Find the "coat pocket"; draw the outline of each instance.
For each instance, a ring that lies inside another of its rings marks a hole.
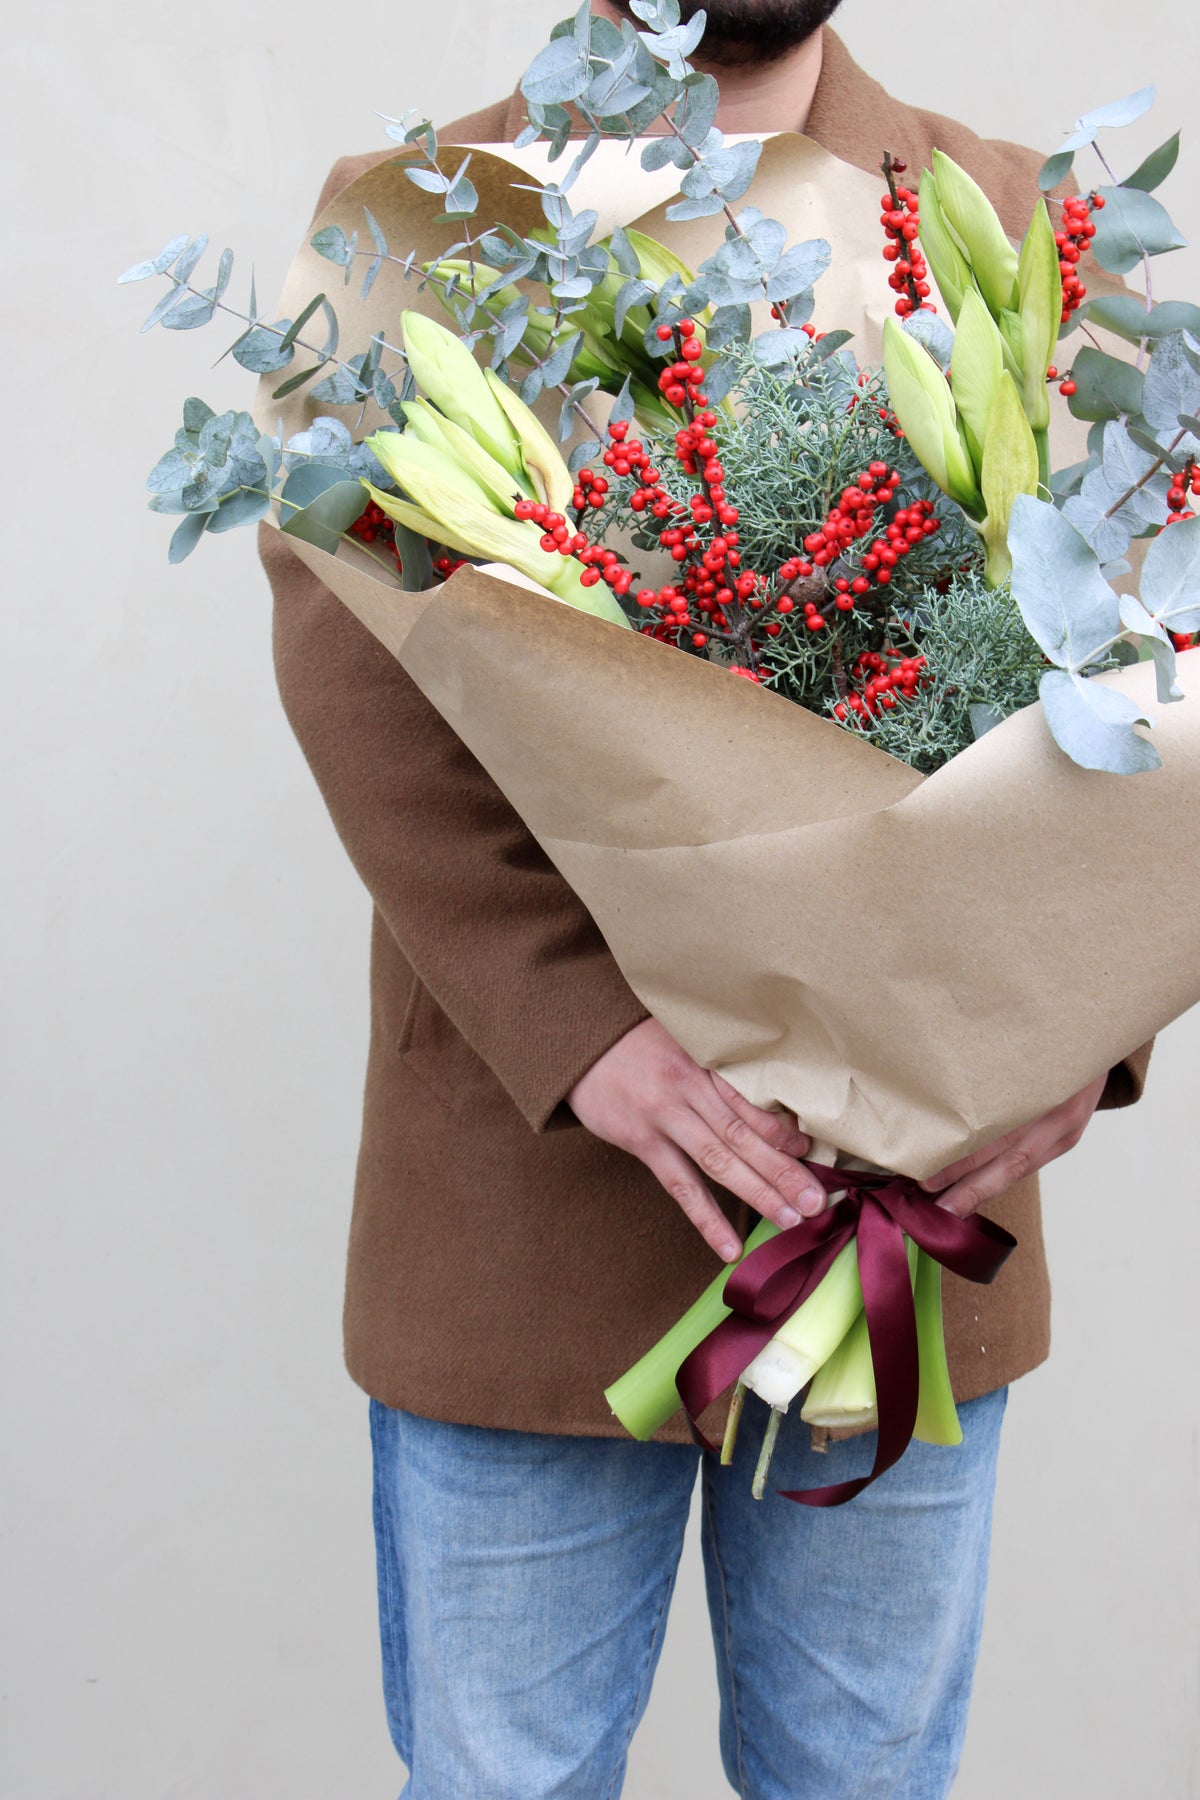
[[[466,1092],[475,1085],[483,1066],[471,1047],[456,1029],[416,974],[400,1028],[397,1050],[409,1071],[418,1078],[440,1104],[449,1109],[460,1104]]]

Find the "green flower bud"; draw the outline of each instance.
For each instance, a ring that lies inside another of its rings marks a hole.
[[[377,431],[367,442],[382,465],[403,489],[405,498],[378,489],[364,481],[363,485],[385,513],[418,534],[468,557],[510,565],[559,599],[625,626],[628,622],[615,597],[603,582],[586,589],[579,580],[583,572],[576,560],[541,550],[541,528],[531,521],[520,521],[500,509],[488,491],[448,451],[421,439],[412,429],[403,433]]]
[[[938,198],[937,182],[929,170],[922,174],[919,190],[920,243],[942,298],[953,321],[957,323],[965,291],[974,285],[971,271],[944,218]]]
[[[1004,368],[1004,353],[1001,335],[984,302],[975,289],[971,287],[965,294],[956,332],[950,368],[950,380],[954,403],[962,420],[975,471],[981,467],[984,442],[997,388]]]
[[[993,588],[1002,585],[1011,572],[1012,563],[1008,545],[1009,524],[1016,497],[1022,494],[1036,496],[1038,491],[1039,463],[1037,445],[1014,379],[1004,370],[999,381],[983,447],[981,485],[986,514],[981,531],[987,548],[986,576]]]
[[[525,469],[529,472],[537,497],[554,511],[565,513],[569,508],[575,484],[557,445],[530,407],[490,369],[485,372],[485,380],[509,423],[519,444]]]
[[[1022,337],[1022,370],[1021,393],[1027,417],[1035,431],[1048,429],[1050,414],[1045,374],[1055,357],[1061,320],[1062,282],[1053,225],[1044,201],[1038,204],[1022,247],[1018,272],[1019,308]]]
[[[503,511],[510,509],[518,498],[534,498],[534,485],[525,475],[520,478],[513,475],[460,426],[436,410],[426,399],[403,404],[408,435],[450,457],[493,503]]]
[[[951,159],[935,149],[933,157],[937,194],[943,217],[960,244],[981,293],[994,315],[1016,303],[1018,258],[991,203],[976,182]]]
[[[449,418],[464,428],[516,477],[523,475],[519,449],[509,422],[493,396],[473,355],[454,333],[417,312],[408,309],[401,315],[405,355],[414,379],[432,402]]]
[[[891,405],[915,455],[936,483],[971,515],[981,517],[982,505],[973,465],[959,422],[950,389],[940,367],[921,345],[908,335],[893,316],[884,325],[884,362]]]

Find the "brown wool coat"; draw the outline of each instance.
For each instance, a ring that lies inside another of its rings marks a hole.
[[[259,547],[275,596],[275,661],[284,705],[346,849],[373,898],[370,1050],[345,1291],[345,1359],[353,1380],[384,1403],[448,1420],[553,1433],[620,1434],[601,1391],[671,1323],[717,1271],[716,1259],[641,1164],[575,1125],[563,1097],[594,1060],[644,1016],[588,914],[492,782],[405,673],[269,527],[262,526]],[[826,31],[824,67],[808,124],[808,134],[847,162],[874,169],[886,147],[919,171],[936,143],[965,165],[994,199],[1014,235],[1022,229],[1036,196],[1034,154],[897,102],[855,65],[835,35]],[[954,1389],[965,1400],[1025,1374],[1048,1355],[1049,1294],[1036,1179],[1026,1179],[991,1209],[1021,1245],[990,1290],[946,1277],[946,1318]],[[511,141],[524,121],[519,95],[447,128],[449,141]],[[1149,1049],[1112,1072],[1104,1104],[1121,1105],[1138,1098]],[[326,180],[317,211],[359,174],[392,152],[342,158]],[[731,1216],[744,1231],[748,1209],[726,1196]],[[686,1436],[678,1417],[663,1436]]]

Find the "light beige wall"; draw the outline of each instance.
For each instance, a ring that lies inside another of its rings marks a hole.
[[[505,91],[560,8],[543,0],[365,0],[357,9],[212,0],[204,10],[112,4],[21,8],[6,32],[6,399],[10,909],[2,984],[12,1012],[3,1089],[5,1418],[3,1795],[21,1800],[388,1800],[400,1785],[378,1696],[365,1401],[340,1369],[340,1289],[365,1035],[365,907],[273,695],[265,587],[247,537],[225,537],[169,573],[164,527],[143,514],[139,487],[190,389],[222,404],[249,396],[231,364],[210,372],[217,335],[136,338],[148,292],[115,289],[111,275],[180,229],[208,229],[256,261],[260,293],[274,292],[332,157],[382,142],[374,115],[419,104],[443,119]],[[1200,1023],[1192,1016],[1163,1037],[1148,1098],[1134,1116],[1103,1119],[1047,1183],[1058,1336],[1053,1363],[1014,1394],[1000,1488],[993,1593],[961,1800],[1200,1795],[1200,1487],[1196,1071]],[[843,31],[864,62],[905,96],[1049,148],[1076,111],[1159,76],[1165,98],[1153,123],[1128,134],[1131,153],[1189,122],[1200,36],[1194,17],[1165,0],[1060,13],[1040,0],[910,6],[846,0]],[[631,1761],[631,1800],[718,1800],[714,1694],[696,1557],[690,1547],[659,1682]],[[1195,236],[1198,134],[1168,194]],[[1163,268],[1170,293],[1197,290],[1194,249]]]

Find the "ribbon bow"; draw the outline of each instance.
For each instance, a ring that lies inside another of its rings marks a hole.
[[[905,1236],[951,1272],[977,1283],[992,1283],[1017,1241],[994,1222],[977,1215],[962,1220],[934,1203],[911,1178],[808,1164],[808,1168],[829,1194],[845,1189],[845,1199],[818,1216],[783,1231],[759,1247],[729,1274],[723,1300],[734,1310],[682,1361],[676,1383],[697,1442],[712,1450],[696,1423],[706,1407],[737,1379],[782,1325],[814,1292],[845,1245],[855,1238],[877,1395],[878,1433],[875,1462],[869,1475],[817,1489],[784,1493],[781,1497],[818,1508],[839,1505],[853,1498],[899,1460],[910,1442],[917,1417],[919,1389],[918,1335]]]

